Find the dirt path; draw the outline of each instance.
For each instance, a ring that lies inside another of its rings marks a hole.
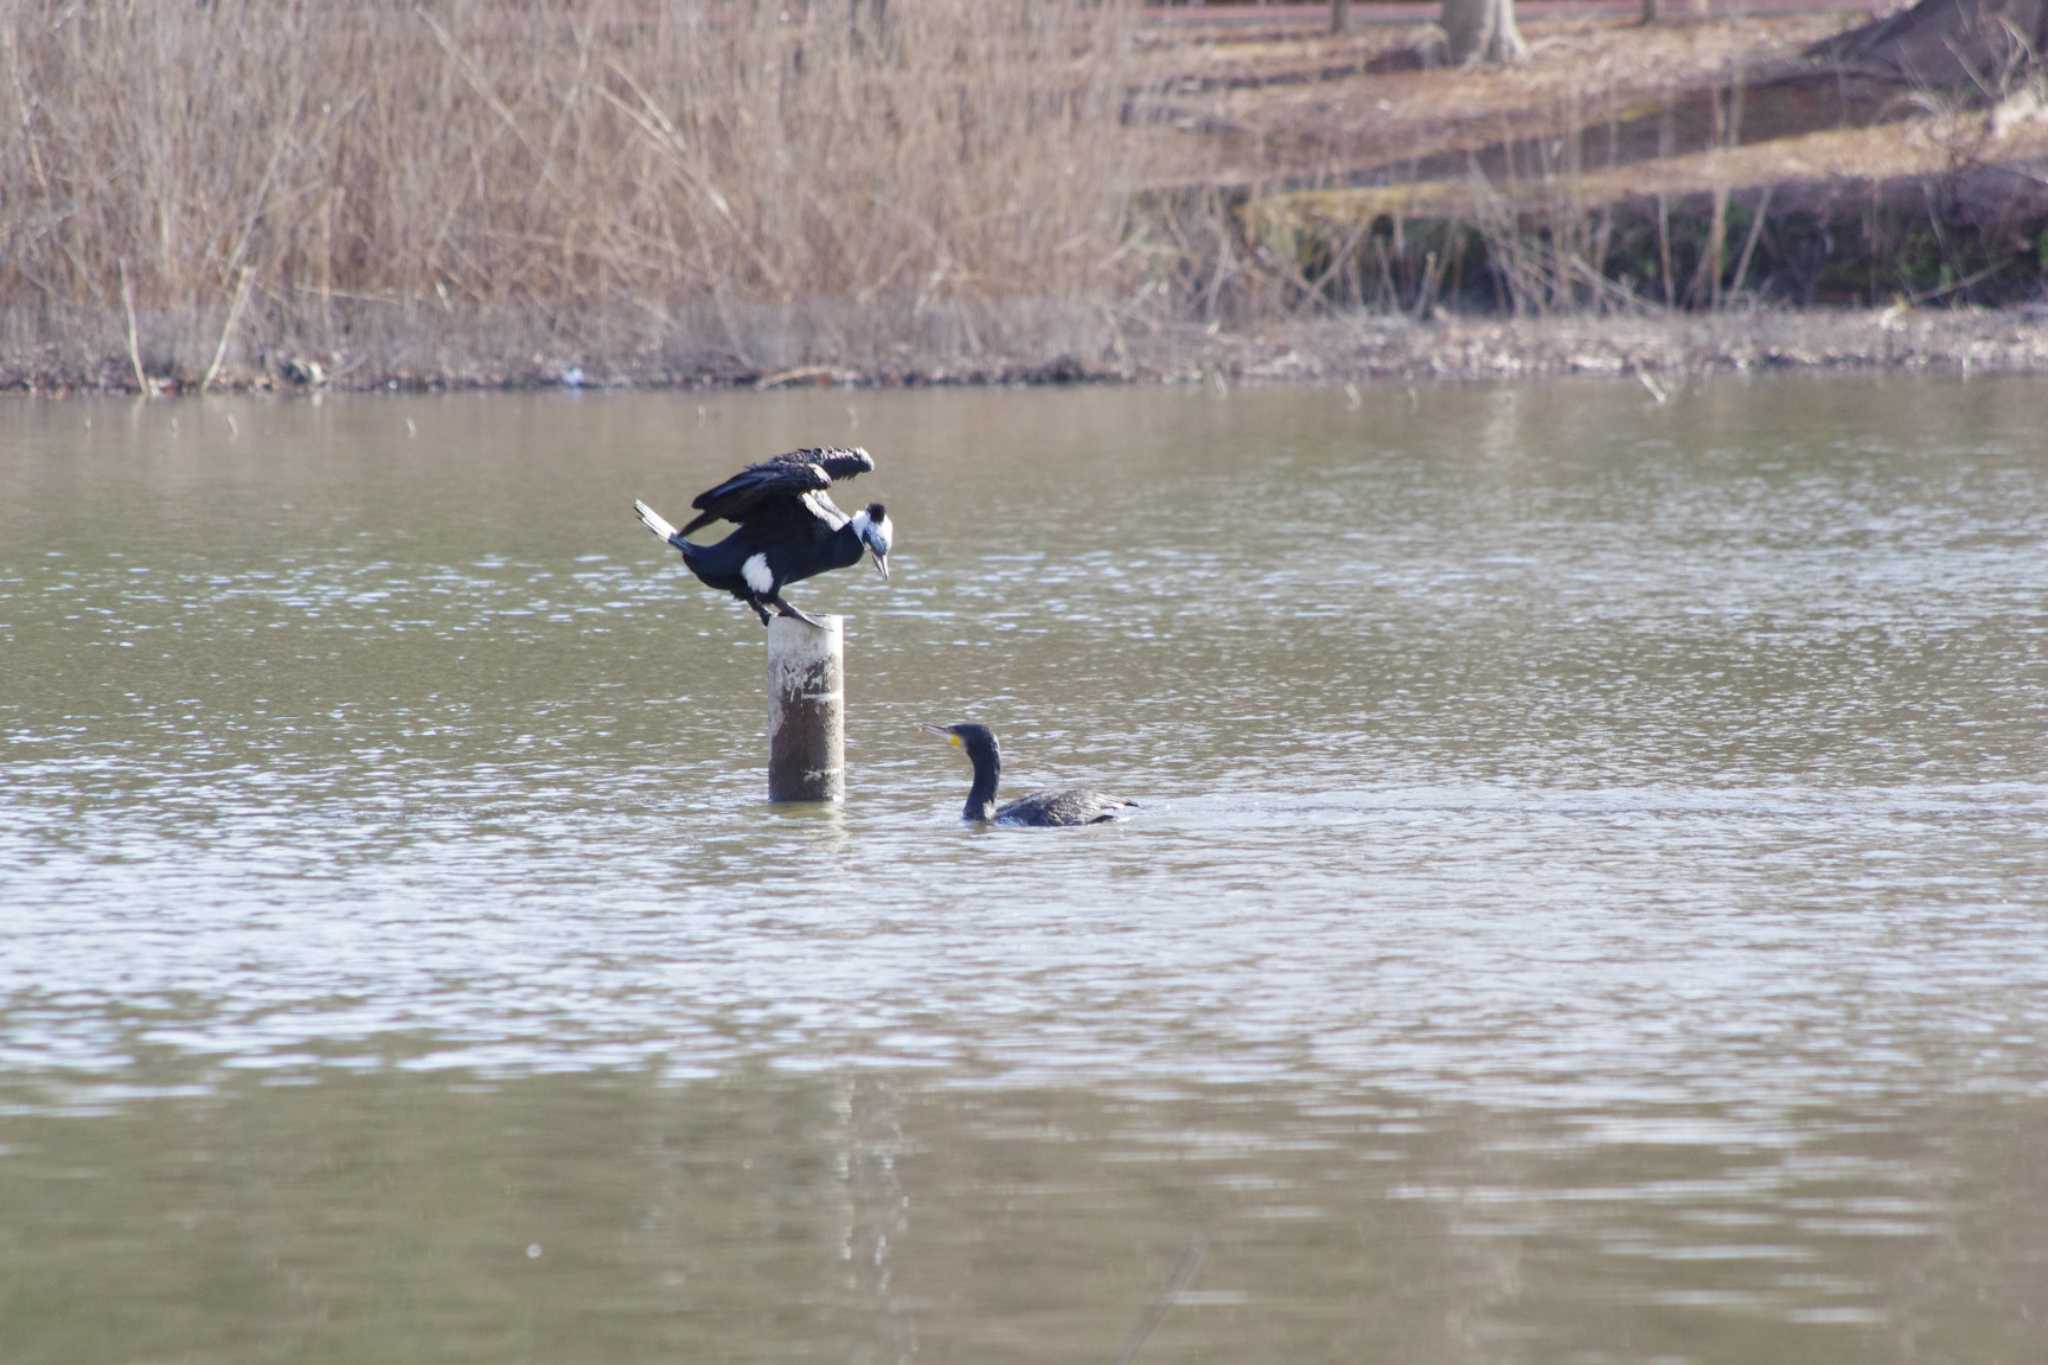
[[[1330,36],[1325,5],[1151,9],[1159,94],[1144,113],[1153,191],[1168,197],[1219,189],[1244,196],[1245,252],[1270,269],[1276,287],[1343,305],[1420,310],[1446,292],[1460,307],[1522,311],[1620,303],[1719,307],[1736,297],[1779,304],[2007,303],[2039,297],[2048,252],[2048,107],[2022,100],[1999,104],[1827,68],[1805,56],[1812,44],[1862,22],[1868,4],[1817,7],[1809,0],[1734,0],[1708,18],[1643,27],[1623,0],[1522,0],[1518,8],[1530,55],[1510,68],[1433,68],[1420,45],[1433,5],[1358,5],[1353,12],[1381,23]]]
[[[1266,28],[1295,37],[1328,30],[1331,6],[1326,4],[1149,5],[1145,19],[1152,24],[1185,28],[1212,27],[1222,31]],[[1671,18],[1684,21],[1745,16],[1825,13],[1878,15],[1894,7],[1879,0],[1841,0],[1841,4],[1805,0],[1713,0],[1700,7],[1683,0],[1665,0]],[[1600,17],[1635,17],[1641,13],[1641,0],[1516,0],[1517,22]],[[1439,6],[1420,0],[1416,3],[1377,3],[1355,0],[1349,9],[1352,24],[1400,25],[1434,21]]]

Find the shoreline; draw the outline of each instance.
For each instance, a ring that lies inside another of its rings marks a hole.
[[[1899,87],[1810,57],[1862,14],[1857,0],[1813,14],[1760,0],[1761,13],[1645,26],[1632,19],[1533,11],[1528,54],[1511,68],[1441,67],[1427,53],[1428,17],[1336,35],[1315,28],[1319,7],[1257,7],[1251,29],[1207,8],[1138,11],[1067,0],[1020,28],[962,0],[920,8],[918,23],[738,9],[707,25],[645,0],[618,0],[602,24],[578,25],[576,5],[548,0],[511,25],[417,15],[419,27],[263,9],[243,69],[220,69],[213,9],[122,12],[91,33],[24,28],[16,41],[32,87],[70,93],[0,146],[16,158],[15,251],[0,297],[0,390],[31,394],[591,389],[712,390],[1074,384],[1410,383],[1604,374],[1655,377],[1766,369],[2048,372],[2048,110],[2033,87],[1902,101]],[[274,145],[236,130],[278,129]]]
[[[2048,302],[1996,309],[1891,307],[1878,309],[1564,315],[1524,318],[1440,314],[1424,321],[1383,313],[1275,321],[1233,331],[1188,323],[1156,324],[1117,335],[1088,354],[1069,349],[1050,355],[904,356],[874,365],[814,364],[767,371],[735,361],[706,363],[706,356],[588,355],[569,360],[530,350],[517,357],[464,348],[456,337],[396,348],[385,364],[363,356],[295,351],[220,367],[209,382],[148,374],[140,391],[130,358],[110,355],[90,365],[66,365],[52,354],[0,356],[0,392],[22,397],[244,393],[506,392],[556,388],[634,391],[769,391],[791,388],[899,389],[965,386],[1355,384],[1487,381],[1597,376],[1635,378],[1656,390],[1658,379],[1768,370],[2048,373]]]

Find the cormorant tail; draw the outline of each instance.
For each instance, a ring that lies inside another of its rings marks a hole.
[[[636,499],[633,505],[640,520],[653,534],[688,554],[690,544],[677,529],[642,501]]]

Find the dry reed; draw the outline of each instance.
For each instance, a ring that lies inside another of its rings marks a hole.
[[[298,347],[389,368],[395,355],[429,366],[454,346],[483,346],[508,365],[651,356],[683,368],[744,370],[1083,350],[1111,345],[1116,302],[1142,293],[1143,254],[1128,250],[1120,121],[1135,6],[1068,0],[739,0],[678,6],[651,0],[377,0],[343,7],[298,0],[0,0],[0,305],[10,337],[68,350],[75,366],[128,362],[123,305],[133,306],[136,364],[191,380]]]

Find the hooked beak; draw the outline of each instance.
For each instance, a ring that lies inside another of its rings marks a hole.
[[[891,579],[886,554],[875,550],[870,546],[870,554],[878,571],[886,583]]]
[[[947,727],[930,723],[921,723],[920,728],[926,732],[939,737],[948,739],[952,738],[952,733]]]

